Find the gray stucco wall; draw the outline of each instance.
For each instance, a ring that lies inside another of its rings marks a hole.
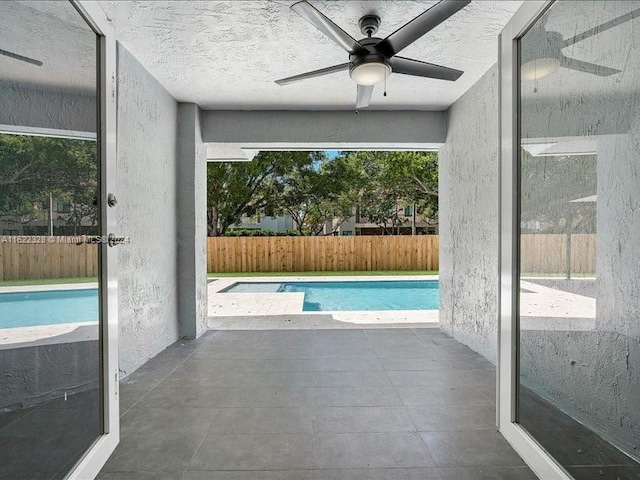
[[[637,161],[640,140],[640,98],[613,96],[609,97],[575,98],[536,103],[536,117],[526,125],[524,135],[530,138],[548,137],[551,132],[559,137],[590,134],[598,143],[598,225],[597,280],[590,293],[597,299],[596,326],[594,331],[524,330],[521,334],[521,379],[522,383],[636,458],[640,447],[640,277],[638,271],[640,252],[640,167]],[[498,67],[494,67],[450,109],[447,141],[440,151],[440,327],[495,363],[497,346],[498,238]]]
[[[588,386],[592,387],[594,379],[606,387],[598,400],[606,402],[607,409],[597,413],[603,415],[595,420],[604,423],[602,431],[619,442],[640,461],[640,208],[640,94],[629,95],[626,103],[634,114],[627,116],[629,127],[627,133],[607,136],[598,141],[598,254],[596,263],[599,291],[597,297],[595,335],[601,340],[596,347],[597,356],[591,366],[594,374],[587,378]],[[590,414],[594,400],[580,397],[584,411]]]
[[[378,144],[416,146],[427,144],[439,145],[444,142],[446,135],[446,112],[410,111],[364,111],[357,113],[353,111],[220,111],[210,110],[202,112],[202,138],[204,142],[224,143],[255,144],[266,147],[272,144],[290,146],[305,144],[328,146],[346,144],[350,145],[359,144],[366,148]]]
[[[177,180],[178,230],[178,263],[179,267],[177,272],[179,300],[178,304],[179,330],[180,337],[193,339],[198,337],[207,329],[207,219],[206,214],[207,194],[206,169],[207,155],[206,146],[202,141],[200,128],[201,112],[197,105],[184,103],[178,106]]]
[[[96,99],[94,94],[42,88],[34,85],[19,84],[14,82],[0,81],[0,125],[27,127],[39,130],[43,129],[56,131],[75,132],[90,135],[96,133]]]
[[[640,252],[640,166],[637,161],[640,141],[640,97],[628,94],[622,110],[613,101],[609,107],[603,103],[598,111],[602,121],[588,117],[577,117],[579,125],[566,128],[606,134],[597,137],[597,225],[598,237],[595,290],[596,306],[595,329],[584,331],[549,331],[539,330],[523,331],[521,339],[522,350],[521,373],[522,382],[569,414],[636,458],[640,460],[640,273],[638,269]],[[545,108],[533,111],[539,123],[559,123],[558,119],[562,114],[551,114]]]
[[[177,102],[140,64],[122,45],[118,45],[118,166],[117,185],[119,234],[130,236],[130,244],[119,246],[119,270],[120,370],[123,377],[178,339],[177,310],[178,306],[177,269],[176,153],[177,143]]]
[[[499,175],[498,152],[498,70],[496,65],[489,70],[473,87],[450,108],[446,144],[439,150],[440,286],[440,326],[457,339],[495,363],[497,347],[498,239],[498,195]]]
[[[52,399],[98,387],[99,369],[99,346],[97,341],[66,342],[61,337],[58,343],[39,345],[23,344],[0,350],[0,412],[4,409],[27,408]],[[94,336],[96,327],[80,327],[89,330],[93,330]]]

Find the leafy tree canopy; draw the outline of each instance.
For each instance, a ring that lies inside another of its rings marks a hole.
[[[229,227],[239,222],[243,215],[251,216],[261,212],[267,215],[275,215],[279,206],[278,198],[282,191],[284,179],[292,171],[308,167],[323,158],[323,152],[302,152],[298,151],[280,152],[262,151],[249,162],[210,162],[207,166],[207,187],[208,231],[210,236],[224,235]]]
[[[359,173],[360,180],[357,185],[359,189],[358,200],[361,215],[390,232],[405,221],[404,217],[401,218],[398,208],[401,204],[412,205],[424,220],[436,225],[438,208],[438,167],[437,152],[416,152],[396,151],[388,152],[374,151],[372,152],[351,152],[347,154],[347,160]]]
[[[596,229],[596,202],[577,203],[572,201],[597,194],[597,163],[595,155],[575,156],[552,156],[534,157],[524,150],[521,159],[521,223],[525,232],[566,233],[569,228],[574,233],[593,233]]]
[[[281,190],[278,199],[278,210],[291,216],[300,234],[307,234],[316,235],[333,233],[346,219],[353,215],[353,210],[357,200],[357,191],[355,187],[359,181],[358,172],[342,157],[331,159],[324,157],[311,164],[296,167],[283,178]]]
[[[303,235],[331,234],[360,207],[362,214],[385,228],[404,222],[406,218],[401,219],[397,208],[400,203],[414,205],[423,217],[435,224],[437,220],[438,176],[437,155],[432,152],[346,152],[330,159],[322,152],[261,152],[249,163],[209,163],[208,168],[208,214],[209,235],[224,235],[228,228],[239,223],[243,215],[252,216],[258,213],[266,215],[286,214],[294,220],[296,230]]]

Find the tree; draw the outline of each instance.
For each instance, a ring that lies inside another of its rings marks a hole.
[[[349,164],[341,156],[331,160],[323,156],[316,158],[312,164],[297,166],[283,178],[282,187],[278,200],[279,210],[292,217],[299,233],[312,235],[333,234],[342,223],[353,214],[353,209],[357,199],[353,191],[354,172]]]
[[[352,152],[348,154],[348,160],[359,173],[358,192],[360,213],[379,226],[387,233],[392,233],[407,220],[400,217],[398,208],[403,204],[411,205],[416,212],[420,212],[422,219],[437,226],[438,202],[438,171],[437,154],[433,152],[375,152]]]
[[[65,220],[67,224],[76,227],[83,224],[86,219],[92,226],[97,224],[97,204],[98,166],[96,148],[96,142],[84,140],[34,136],[0,134],[0,211],[3,215],[31,219],[38,216],[40,205],[48,203],[50,193],[55,199],[67,201],[72,207],[71,215]]]
[[[224,235],[229,227],[239,222],[243,215],[252,216],[259,212],[271,215],[275,214],[278,204],[277,200],[283,187],[283,180],[289,172],[313,163],[318,155],[324,155],[320,152],[276,152],[262,151],[250,162],[210,162],[207,166],[207,188],[208,232],[210,236]]]
[[[407,219],[400,215],[398,209],[400,203],[417,206],[423,218],[437,223],[437,155],[431,152],[350,152],[329,160],[323,152],[260,152],[251,163],[209,163],[208,168],[208,235],[223,235],[229,227],[239,222],[243,215],[252,216],[259,212],[267,215],[286,214],[294,220],[296,230],[303,235],[333,234],[342,223],[354,214],[354,208],[359,207],[362,213],[390,233]]]
[[[597,160],[595,155],[569,156],[552,156],[534,157],[524,150],[521,159],[521,187],[522,191],[521,208],[521,222],[525,231],[531,231],[551,233],[565,233],[568,229],[574,233],[593,233],[596,229],[596,202],[579,203],[571,202],[574,200],[595,195],[597,191]]]

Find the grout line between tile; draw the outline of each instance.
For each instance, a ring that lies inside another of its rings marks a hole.
[[[219,331],[217,331],[212,335],[199,346],[197,347],[183,359],[168,373],[164,376],[157,382],[139,398],[124,411],[119,413],[121,417],[135,406],[151,392],[161,383],[173,373],[179,367],[196,352],[218,335]]]

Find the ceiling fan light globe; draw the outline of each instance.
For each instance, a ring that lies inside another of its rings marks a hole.
[[[560,66],[560,60],[557,58],[548,57],[546,58],[541,58],[532,60],[521,66],[521,79],[524,81],[535,81],[546,77],[556,72]]]
[[[384,82],[387,77],[391,74],[391,67],[385,63],[379,62],[367,62],[356,66],[350,70],[350,75],[352,79],[356,84],[364,86],[372,86]]]

